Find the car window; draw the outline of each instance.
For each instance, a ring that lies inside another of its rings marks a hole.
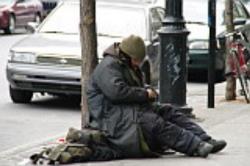
[[[207,22],[208,15],[207,17],[208,9],[208,1],[206,0],[203,1],[199,0],[185,0],[187,1],[183,1],[183,16],[184,16],[186,21],[192,21],[208,23]]]
[[[162,21],[164,20],[165,16],[165,10],[163,8],[157,7],[159,8],[156,8],[159,14]]]
[[[0,5],[6,5],[11,3],[15,0],[0,0]]]
[[[23,3],[27,1],[25,0],[17,0],[18,5],[19,3]]]
[[[161,28],[162,24],[162,17],[157,9],[158,8],[152,8],[150,11],[151,21],[152,19],[151,24],[151,38],[156,38],[158,35],[157,31]]]
[[[237,9],[236,3],[234,3],[233,6],[233,14],[234,18],[239,18],[240,16],[240,15]]]
[[[130,34],[135,34],[140,36],[144,39],[146,39],[147,38],[146,13],[144,9],[142,8],[127,7],[121,6],[103,5],[98,5],[100,6],[97,6],[96,14],[97,24],[97,31],[99,35],[108,35],[116,37],[124,37]]]
[[[144,39],[147,39],[146,18],[146,11],[142,8],[137,8],[120,6],[102,5],[97,5],[96,14],[97,33],[100,35],[114,37],[124,37],[130,34],[135,34],[140,36]],[[56,33],[75,34],[79,33],[79,19],[80,21],[79,15],[80,11],[79,3],[69,3],[65,5],[62,5],[58,8],[43,22],[38,31],[45,33]]]
[[[25,0],[22,2],[29,3],[27,2],[31,3],[33,1],[34,3],[34,0]]]
[[[78,3],[69,3],[66,5],[62,5],[59,7],[43,22],[38,31],[44,33],[60,33],[71,34],[75,34],[79,33],[79,11],[80,7]]]
[[[203,23],[208,24],[208,0],[185,0],[187,1],[183,1],[184,5],[183,10],[183,16],[184,16],[186,21],[191,22],[199,22]],[[216,7],[216,23],[218,27],[224,24],[225,18],[225,1],[223,0],[217,0]],[[239,15],[237,10],[234,6],[234,8],[233,12],[235,16],[237,16]],[[200,10],[197,10],[198,9]]]
[[[241,18],[248,18],[248,14],[247,12],[239,1],[232,1],[234,2],[233,7],[233,15],[234,19]],[[225,9],[223,9],[223,20],[222,24],[225,24]]]
[[[239,1],[234,1],[235,3],[235,7],[238,13],[238,17],[243,18],[247,18],[248,17],[248,13],[247,15],[246,11],[242,5]]]
[[[241,17],[239,16],[239,12],[238,11],[235,3],[233,3],[233,15],[234,19],[237,18]],[[221,25],[224,25],[225,23],[226,16],[225,15],[225,8],[223,8],[222,22]]]

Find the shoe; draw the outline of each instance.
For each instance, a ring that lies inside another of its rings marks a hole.
[[[205,142],[201,142],[195,152],[195,156],[199,156],[200,157],[206,158],[213,149],[213,145],[210,144]]]
[[[226,141],[222,140],[221,140],[210,139],[210,140],[206,142],[212,145],[213,145],[213,149],[212,149],[211,153],[216,153],[220,151],[225,148],[227,144]]]

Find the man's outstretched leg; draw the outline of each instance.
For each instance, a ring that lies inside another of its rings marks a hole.
[[[202,140],[209,143],[210,144],[214,147],[211,153],[216,153],[224,149],[227,144],[224,140],[216,140],[214,139],[205,132],[199,125],[192,121],[193,120],[189,118],[179,111],[178,110],[168,106],[162,106],[159,111],[161,116],[162,116],[165,121],[168,121],[177,125],[180,127],[192,132],[195,135],[201,138],[201,140]]]
[[[143,132],[145,138],[151,150],[155,151],[159,147],[168,147],[179,152],[192,156],[194,156],[207,157],[213,148],[213,146],[203,141],[197,136],[195,135],[191,132],[172,123],[164,120],[162,117],[153,112],[149,111],[146,111],[141,113],[138,120]]]

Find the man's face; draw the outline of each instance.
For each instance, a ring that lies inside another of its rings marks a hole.
[[[132,66],[138,68],[140,65],[142,61],[141,60],[131,59]]]

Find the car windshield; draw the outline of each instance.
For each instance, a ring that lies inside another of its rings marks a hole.
[[[120,7],[102,4],[103,5],[97,5],[96,14],[97,32],[99,36],[119,37],[123,37],[129,34],[136,34],[140,36],[146,40],[146,18],[144,9],[140,8],[132,8]],[[62,5],[49,16],[43,23],[39,29],[39,32],[44,33],[54,33],[75,34],[79,34],[79,3],[66,3],[68,4]]]
[[[11,3],[15,0],[1,0],[0,3],[0,5],[6,5]]]
[[[208,0],[187,0],[182,2],[184,3],[183,7],[183,14],[185,18],[186,21],[191,22],[198,22],[206,24],[208,24]],[[224,1],[217,1],[216,7],[217,7],[216,13],[217,15],[216,19],[217,25],[222,25],[223,23],[223,13],[224,5],[222,2]]]
[[[79,29],[79,5],[78,5],[74,3],[70,4],[70,3],[67,5],[62,5],[54,11],[52,12],[42,24],[39,30],[39,32],[44,33],[60,33],[71,34],[78,33]]]
[[[141,8],[118,7],[115,7],[106,5],[102,5],[97,8],[97,28],[98,34],[102,35],[103,34],[107,34],[113,36],[123,37],[128,35],[129,34],[135,34],[140,36],[145,39],[146,37],[146,18],[144,10]]]

